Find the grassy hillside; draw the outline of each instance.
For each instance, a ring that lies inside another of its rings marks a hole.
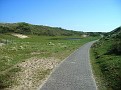
[[[71,36],[76,35],[80,35],[84,32],[80,32],[69,30],[64,29],[57,27],[52,27],[40,25],[34,25],[23,22],[19,23],[0,23],[0,33],[10,33],[10,32],[14,33],[12,32],[16,33],[27,34],[35,35],[39,35],[54,36]]]
[[[92,63],[95,74],[96,78],[97,76],[97,81],[99,86],[99,90],[121,90],[121,27],[119,27],[114,30],[110,32],[105,34],[105,36],[92,46],[92,51],[91,49],[92,55],[91,55],[92,57]]]

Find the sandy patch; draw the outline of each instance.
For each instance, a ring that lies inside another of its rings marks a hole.
[[[23,38],[28,38],[28,36],[22,34],[18,34],[14,33],[12,35],[17,37],[20,38],[25,39]]]
[[[84,38],[88,36],[89,35],[84,35],[86,34],[82,35],[83,38],[84,36]]]
[[[0,46],[6,45],[4,43],[0,43]]]
[[[60,60],[56,59],[52,57],[50,58],[45,58],[41,59],[35,58],[31,58],[27,60],[25,61],[27,62],[22,62],[21,64],[17,65],[22,68],[22,71],[18,73],[17,77],[16,78],[17,81],[19,82],[18,85],[14,85],[12,88],[6,89],[9,90],[36,90],[42,83],[47,77],[49,75],[45,75],[45,73],[41,73],[41,71],[44,71],[49,70],[49,74],[55,66],[58,65]],[[37,78],[35,77],[39,74],[40,75],[44,75],[44,78]]]

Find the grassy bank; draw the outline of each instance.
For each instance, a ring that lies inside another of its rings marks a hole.
[[[75,37],[69,36],[71,37],[63,36],[41,36],[31,35],[27,36],[30,38],[26,38],[24,39],[18,38],[9,34],[1,34],[0,37],[1,42],[5,43],[5,45],[1,46],[0,49],[0,83],[0,89],[6,88],[10,86],[14,83],[14,84],[18,83],[14,80],[14,78],[19,71],[21,71],[21,69],[20,67],[14,68],[17,64],[24,62],[26,62],[27,59],[32,57],[43,58],[47,58],[52,57],[56,58],[60,60],[62,60],[79,47],[84,44],[90,41],[97,39],[97,37],[92,37],[82,38],[78,36],[73,36]],[[80,40],[70,39],[67,38],[80,38]],[[41,73],[42,77],[44,77],[46,73],[44,74],[43,75],[41,71]],[[45,72],[44,70],[43,72]],[[48,72],[47,74],[49,74]]]
[[[110,39],[112,38],[106,39],[104,38],[102,39],[93,45],[91,51],[91,61],[93,69],[93,71],[95,75],[97,83],[99,90],[120,90],[121,88],[121,55],[111,54],[109,54],[110,49],[111,49],[113,44],[115,43],[115,39]]]

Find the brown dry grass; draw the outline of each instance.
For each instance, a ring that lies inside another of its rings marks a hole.
[[[39,85],[42,84],[42,83],[47,77],[50,73],[50,71],[61,61],[58,59],[56,59],[52,57],[50,58],[44,58],[40,59],[35,57],[33,58],[31,58],[27,60],[26,61],[19,64],[18,63],[18,67],[21,67],[22,70],[19,72],[18,73],[15,78],[15,80],[19,83],[11,87],[6,89],[7,90],[36,90]]]

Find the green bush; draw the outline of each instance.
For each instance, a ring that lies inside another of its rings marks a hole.
[[[115,42],[110,48],[108,52],[108,54],[112,54],[121,55],[121,42],[119,41],[120,42]]]

